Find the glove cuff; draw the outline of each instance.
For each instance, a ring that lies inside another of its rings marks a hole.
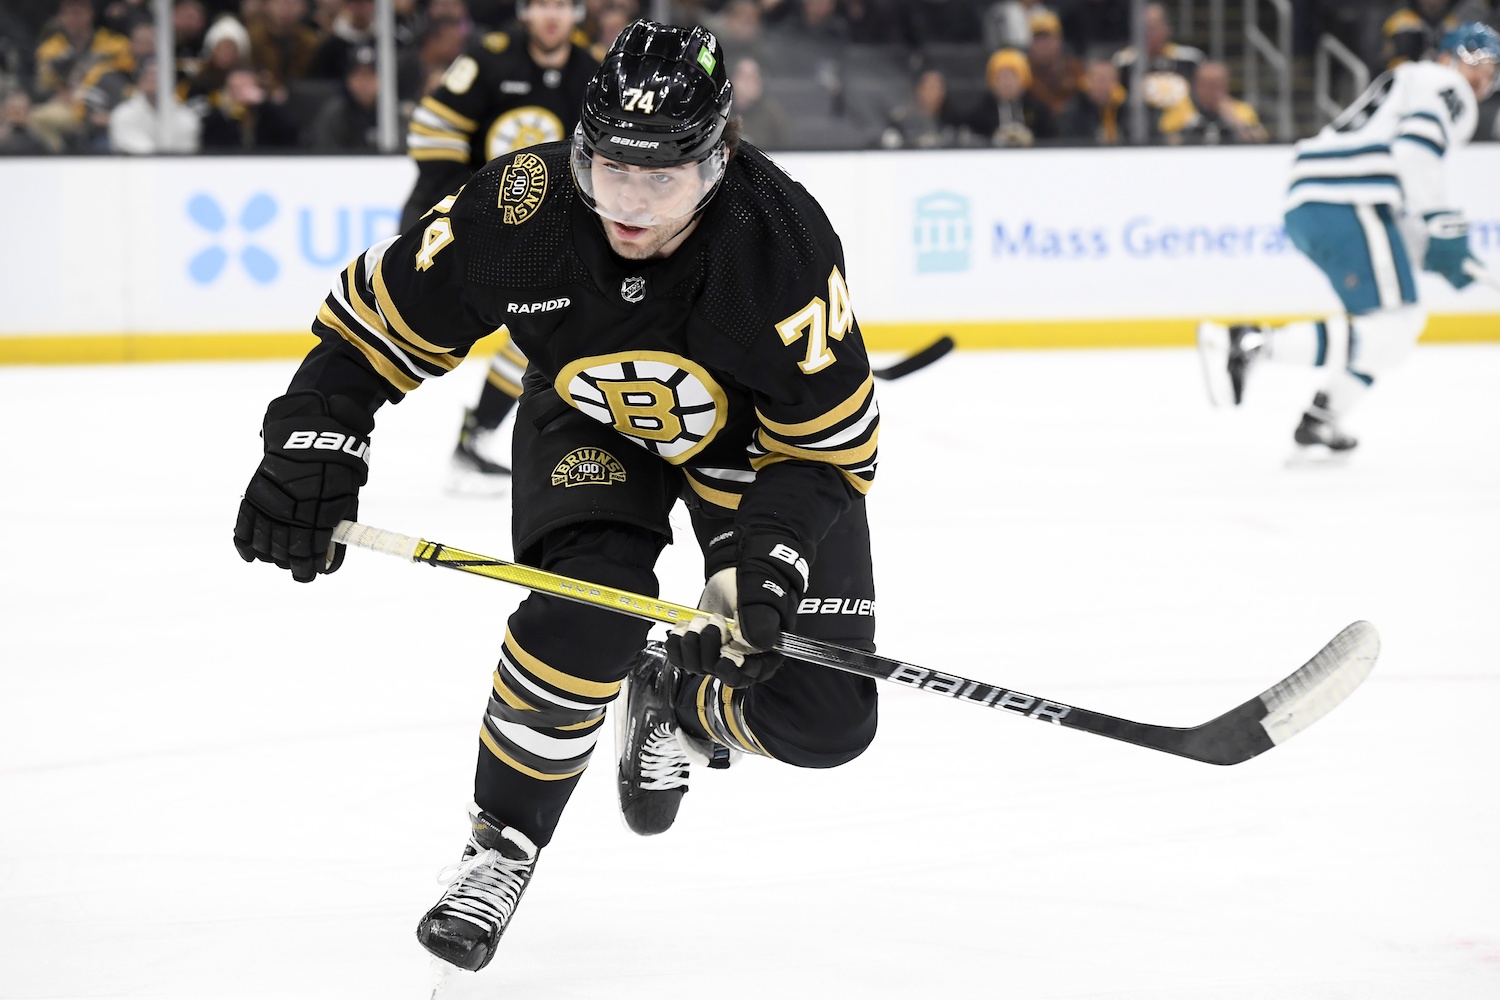
[[[369,435],[373,427],[373,416],[345,397],[326,397],[316,391],[297,391],[277,398],[268,406],[262,432],[266,455],[274,454],[293,461],[332,462],[347,466],[356,471],[359,486],[365,484],[368,472]]]
[[[761,531],[747,534],[740,540],[739,553],[740,566],[753,561],[768,571],[782,578],[800,594],[805,593],[809,584],[811,555],[803,544],[790,533],[768,532]]]

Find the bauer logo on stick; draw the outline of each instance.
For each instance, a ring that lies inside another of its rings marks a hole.
[[[587,447],[574,450],[564,457],[553,470],[550,484],[567,488],[585,485],[608,485],[626,482],[626,469],[616,458],[602,449]]]

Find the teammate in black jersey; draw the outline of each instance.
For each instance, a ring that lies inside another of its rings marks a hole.
[[[655,596],[654,564],[671,535],[668,512],[684,500],[704,558],[703,614],[659,644],[646,644],[649,624],[586,605],[532,593],[509,618],[480,735],[471,837],[454,880],[417,928],[423,946],[457,968],[481,969],[489,960],[592,752],[608,704],[620,694],[617,780],[626,821],[639,833],[661,833],[673,823],[692,762],[722,767],[737,753],[759,754],[801,767],[836,767],[869,745],[877,725],[874,681],[767,653],[781,630],[873,650],[875,601],[864,496],[874,479],[878,427],[874,382],[846,285],[841,244],[817,202],[759,151],[739,141],[721,49],[710,32],[638,21],[620,35],[590,83],[573,141],[538,146],[496,159],[410,230],[365,252],[346,269],[313,323],[320,341],[265,416],[263,461],[247,488],[234,535],[241,556],[277,563],[303,582],[338,568],[343,549],[329,546],[334,525],[355,515],[375,409],[455,367],[477,339],[505,322],[531,362],[516,421],[513,532],[517,560],[575,578]]]
[[[481,35],[447,70],[437,91],[424,98],[412,114],[406,145],[418,168],[418,178],[401,216],[401,230],[409,229],[442,198],[458,189],[482,164],[518,149],[568,138],[576,125],[585,86],[599,64],[588,52],[578,28],[581,9],[572,0],[525,0],[517,5],[518,30]],[[526,359],[503,331],[477,402],[465,415],[453,459],[453,488],[465,492],[491,492],[507,483],[500,428],[520,393]]]

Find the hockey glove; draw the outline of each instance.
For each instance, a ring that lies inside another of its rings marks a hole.
[[[289,570],[297,582],[311,582],[317,574],[335,572],[343,560],[345,546],[339,545],[330,550],[333,529],[341,519],[353,520],[357,514],[357,491],[368,479],[367,455],[374,417],[344,396],[326,397],[314,391],[297,391],[272,401],[267,410],[263,430],[265,455],[244,493],[234,533],[235,547],[245,561],[263,560]]]
[[[771,649],[782,632],[793,630],[798,605],[808,586],[808,565],[789,537],[778,535],[752,535],[741,540],[737,565],[719,570],[710,577],[698,607],[708,613],[676,628],[666,641],[668,659],[690,673],[714,675],[730,687],[744,687],[769,679],[782,664],[783,655]],[[732,615],[738,628],[728,636],[725,619]]]
[[[1464,271],[1464,264],[1471,256],[1468,245],[1468,223],[1459,212],[1437,212],[1424,216],[1427,228],[1428,243],[1423,263],[1424,270],[1441,274],[1456,289],[1461,289],[1472,283],[1473,279]]]

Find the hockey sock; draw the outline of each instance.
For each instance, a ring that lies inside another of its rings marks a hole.
[[[1269,329],[1264,350],[1266,359],[1279,363],[1307,367],[1323,367],[1329,362],[1334,346],[1338,348],[1339,360],[1343,359],[1348,333],[1348,319],[1342,315],[1316,321],[1300,321]]]
[[[516,399],[488,379],[484,385],[479,399],[474,409],[474,418],[479,427],[491,430],[497,428],[515,405]]]
[[[1335,420],[1344,416],[1367,395],[1374,381],[1371,377],[1343,368],[1332,374],[1323,388],[1322,393],[1326,398],[1326,408]]]

